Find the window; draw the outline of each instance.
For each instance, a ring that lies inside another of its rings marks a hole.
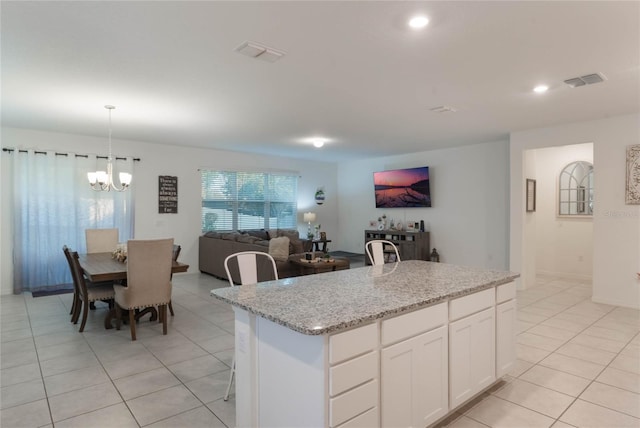
[[[577,161],[569,164],[561,171],[559,179],[559,215],[568,215],[589,216],[593,214],[593,164],[583,161]]]
[[[120,192],[95,192],[90,189],[87,179],[87,172],[96,170],[96,157],[91,156],[29,150],[12,152],[13,185],[14,254],[14,292],[19,293],[72,282],[69,267],[62,252],[62,246],[66,245],[80,253],[86,253],[85,228],[119,228],[119,240],[125,241],[133,236],[134,212],[132,191]],[[133,159],[117,162],[117,171],[133,172]],[[103,161],[98,161],[99,165],[104,165]]]
[[[292,173],[275,173],[201,170],[202,206],[202,232],[214,230],[225,231],[252,229],[296,228],[297,224],[297,176]]]

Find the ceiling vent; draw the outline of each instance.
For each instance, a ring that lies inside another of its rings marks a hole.
[[[243,43],[234,50],[241,54],[254,58],[273,63],[281,58],[285,55],[285,52],[272,48],[263,45],[255,42],[250,42],[248,41]]]
[[[600,73],[594,73],[579,77],[571,78],[564,81],[564,83],[573,88],[602,82],[606,80],[605,76]]]
[[[439,106],[437,107],[431,108],[430,111],[437,113],[450,113],[458,111],[454,108],[449,106]]]

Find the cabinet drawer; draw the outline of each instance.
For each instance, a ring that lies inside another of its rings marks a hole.
[[[330,399],[329,405],[330,409],[330,425],[334,427],[372,408],[377,407],[378,399],[378,381],[374,380],[355,389],[345,393],[335,398]]]
[[[356,386],[364,383],[377,377],[378,369],[378,353],[371,352],[330,368],[330,377],[329,383],[330,395],[334,396]]]
[[[358,328],[334,335],[329,337],[329,363],[332,365],[372,350],[377,347],[378,339],[378,328],[376,322],[363,327]]]
[[[362,414],[351,420],[339,426],[338,428],[368,428],[380,426],[379,419],[379,408],[375,407]]]
[[[516,291],[515,282],[510,283],[504,284],[496,287],[496,302],[500,303],[516,298]]]
[[[454,320],[459,319],[468,315],[475,313],[492,306],[495,304],[495,297],[496,291],[492,288],[449,301],[449,319]]]
[[[386,346],[391,344],[433,329],[445,324],[447,321],[447,303],[445,302],[440,304],[422,309],[402,315],[383,321],[381,330],[382,340],[382,345]]]

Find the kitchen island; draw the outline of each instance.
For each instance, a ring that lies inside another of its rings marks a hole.
[[[515,360],[515,286],[512,281],[519,276],[514,273],[411,260],[382,266],[373,266],[231,288],[212,290],[212,295],[234,306],[235,315],[236,405],[237,426],[257,427],[312,426],[318,427],[427,426],[439,420],[490,386],[508,371]]]

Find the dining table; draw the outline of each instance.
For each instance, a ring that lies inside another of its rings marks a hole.
[[[99,253],[79,254],[79,263],[86,277],[92,282],[119,282],[126,285],[127,273],[127,266],[126,261],[120,261],[114,258],[111,252]],[[190,265],[173,260],[172,263],[172,274],[175,273],[187,272]],[[106,329],[113,329],[112,321],[115,317],[115,310],[113,309],[108,311],[104,324]],[[157,314],[154,308],[147,308],[136,315],[136,320],[148,313],[151,313],[151,321],[157,319]]]

